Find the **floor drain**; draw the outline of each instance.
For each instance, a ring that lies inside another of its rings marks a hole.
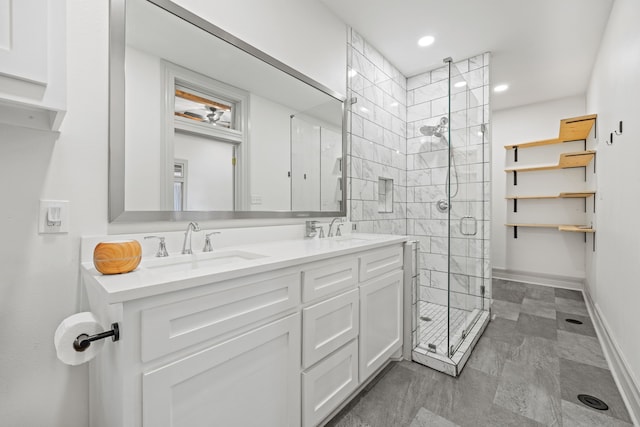
[[[581,394],[577,396],[577,397],[580,402],[591,408],[599,410],[608,410],[609,408],[607,404],[601,400],[595,397],[590,395]]]
[[[420,316],[420,319],[424,321],[431,321],[432,319],[430,317],[426,316]]]
[[[566,322],[579,325],[583,324],[583,322],[579,320],[570,318],[564,320],[566,321]]]

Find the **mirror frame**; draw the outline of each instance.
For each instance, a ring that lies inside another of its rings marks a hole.
[[[169,0],[145,0],[184,20],[293,77],[336,99],[342,103],[342,209],[338,211],[152,211],[126,211],[125,205],[125,86],[126,0],[110,0],[109,21],[109,143],[108,212],[109,222],[194,221],[233,219],[334,217],[345,217],[348,197],[347,186],[347,131],[346,126],[347,109],[345,97],[245,42]]]

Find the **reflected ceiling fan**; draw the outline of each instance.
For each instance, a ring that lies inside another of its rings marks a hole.
[[[214,124],[220,120],[222,116],[225,112],[225,110],[210,106],[203,106],[204,111],[200,110],[192,111],[184,111],[182,114],[201,121],[210,123]]]

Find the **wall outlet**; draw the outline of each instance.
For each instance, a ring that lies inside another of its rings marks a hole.
[[[63,200],[40,200],[39,219],[39,223],[38,232],[41,234],[51,234],[68,233],[69,229],[69,201]]]

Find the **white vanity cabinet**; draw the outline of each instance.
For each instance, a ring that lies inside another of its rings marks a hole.
[[[91,426],[107,427],[256,426],[300,426],[300,376],[301,356],[300,269],[293,267],[217,282],[99,307],[92,301],[92,311],[102,318],[120,322],[121,340],[108,346],[91,365]],[[89,292],[90,301],[96,297]]]
[[[320,425],[393,357],[398,357],[402,344],[403,246],[398,237],[389,244],[370,246],[333,256],[325,251],[319,260],[307,255],[296,262],[261,266],[256,272],[241,271],[221,280],[215,273],[191,277],[176,282],[156,283],[153,294],[137,287],[126,288],[126,295],[116,295],[118,280],[127,280],[127,275],[107,277],[93,272],[84,275],[92,310],[104,324],[120,323],[120,341],[106,344],[102,352],[91,363],[91,427],[191,427],[200,426],[311,427]],[[129,276],[132,281],[163,280],[142,270]]]
[[[401,348],[403,341],[403,248],[399,244],[389,247],[367,251],[348,257],[329,261],[312,271],[323,273],[313,275],[316,284],[315,289],[341,289],[336,284],[341,284],[348,289],[352,289],[303,309],[303,363],[302,384],[302,427],[312,427],[320,423],[363,383],[375,373]]]
[[[61,123],[66,107],[66,0],[0,0],[0,69],[0,122],[8,124],[44,130],[57,130]]]

